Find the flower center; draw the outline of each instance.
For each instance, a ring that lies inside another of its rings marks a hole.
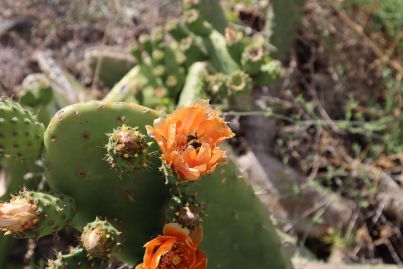
[[[178,265],[181,261],[181,258],[178,256],[176,255],[172,257],[172,262],[174,265]]]
[[[195,149],[198,150],[202,145],[202,144],[199,140],[196,132],[195,135],[191,135],[193,134],[187,136],[187,143],[189,147],[189,145],[191,146]]]
[[[168,253],[164,254],[161,258],[158,266],[157,269],[187,269],[191,261],[191,258],[194,254],[190,248],[183,242],[176,242]]]

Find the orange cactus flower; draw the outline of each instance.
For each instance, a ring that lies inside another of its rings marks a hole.
[[[204,175],[211,174],[227,157],[226,152],[219,148],[219,144],[225,140],[234,136],[234,134],[222,118],[219,117],[217,112],[210,107],[207,101],[201,101],[191,105],[179,108],[171,114],[164,118],[157,119],[154,123],[153,127],[147,125],[148,134],[156,139],[162,152],[162,158],[165,162],[167,166],[173,169],[178,174],[180,179],[184,181],[188,180],[193,181],[198,179]]]
[[[159,236],[146,244],[145,245],[146,249],[143,264],[137,265],[135,269],[206,269],[207,265],[207,260],[205,254],[201,251],[197,249],[201,241],[203,233],[201,228],[197,228],[190,234],[189,230],[181,227],[179,224],[173,223],[164,225],[163,236]]]

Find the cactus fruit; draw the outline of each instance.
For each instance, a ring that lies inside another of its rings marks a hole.
[[[246,93],[250,92],[252,88],[253,82],[250,76],[246,73],[242,71],[237,71],[230,74],[227,79],[226,85],[229,95],[245,94]]]
[[[147,150],[152,144],[152,142],[147,142],[145,136],[140,132],[138,127],[133,128],[125,125],[122,125],[109,134],[108,135],[109,139],[107,145],[105,146],[107,151],[106,160],[110,165],[121,173],[125,173],[129,175],[133,172],[140,169],[149,167],[147,163],[151,156],[151,153]]]
[[[248,42],[246,37],[244,33],[233,28],[227,27],[225,31],[225,37],[227,45],[227,48],[232,58],[239,64],[240,64],[242,54],[246,47]]]
[[[177,223],[186,228],[192,230],[201,225],[202,222],[205,216],[206,205],[198,201],[197,195],[190,195],[184,192],[179,191],[173,195],[168,204],[165,213],[166,223],[172,222],[173,223]]]
[[[18,103],[8,98],[0,97],[0,155],[7,155],[22,159],[35,159],[39,157],[42,149],[43,142],[43,134],[45,130],[43,125],[37,121],[36,117],[26,110]]]
[[[206,212],[206,217],[202,223],[206,240],[203,241],[201,248],[206,252],[209,264],[216,268],[229,269],[259,268],[282,269],[288,269],[292,267],[288,257],[282,251],[281,244],[274,228],[268,216],[267,210],[254,194],[252,189],[245,181],[234,164],[231,161],[217,169],[215,173],[204,178],[196,183],[189,186],[189,192],[197,195],[197,199],[207,205]]]
[[[266,62],[267,62],[267,55],[265,50],[263,46],[259,45],[251,45],[247,47],[246,47],[242,54],[241,60],[242,66],[245,71],[251,75],[255,75],[259,72],[262,65]]]
[[[45,134],[45,168],[48,181],[52,188],[71,196],[77,201],[77,212],[73,222],[76,228],[80,229],[98,216],[118,221],[119,228],[125,235],[125,239],[121,249],[118,253],[119,257],[130,263],[136,262],[138,258],[142,256],[142,246],[155,231],[159,230],[162,224],[163,214],[161,207],[168,197],[168,191],[165,187],[163,177],[159,171],[160,161],[157,155],[151,155],[148,168],[135,171],[129,176],[120,173],[114,169],[104,160],[105,154],[105,145],[109,140],[105,134],[123,125],[138,127],[139,132],[145,133],[145,125],[153,122],[157,115],[156,111],[131,103],[113,103],[92,101],[69,106],[58,112],[52,120]],[[149,152],[158,151],[155,144],[149,148]]]
[[[107,264],[100,260],[96,259],[89,259],[84,249],[80,248],[71,248],[68,254],[58,253],[55,260],[49,260],[46,269],[75,269],[79,268],[88,269],[103,269],[107,268]]]
[[[97,219],[96,220],[88,224],[83,228],[83,232],[81,236],[81,243],[91,258],[95,257],[102,258],[108,258],[109,254],[115,251],[121,244],[122,237],[122,233],[117,230],[110,222]]]
[[[75,203],[73,199],[64,195],[54,196],[48,194],[24,190],[19,193],[19,195],[14,197],[7,203],[0,204],[0,229],[6,232],[6,234],[15,234],[19,237],[24,238],[38,238],[58,232],[66,226],[71,220],[75,212]]]

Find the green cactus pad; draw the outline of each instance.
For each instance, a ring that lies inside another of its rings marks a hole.
[[[107,152],[106,156],[106,160],[113,168],[117,169],[120,173],[129,175],[133,172],[148,167],[148,160],[152,155],[147,151],[153,142],[147,142],[146,136],[139,132],[138,127],[134,127],[134,128],[124,125],[114,130],[108,136],[109,138],[108,143],[105,147]]]
[[[68,254],[58,253],[56,260],[49,260],[46,269],[76,269],[80,268],[85,269],[103,269],[107,268],[107,264],[103,263],[101,260],[95,259],[89,259],[84,249],[80,248],[71,248]]]
[[[289,258],[284,255],[282,248],[275,229],[272,224],[267,210],[255,195],[251,187],[247,184],[234,164],[229,162],[216,170],[212,175],[204,177],[189,187],[197,196],[198,200],[206,204],[206,216],[202,223],[204,230],[204,238],[201,247],[206,253],[208,258],[209,268],[232,269],[243,269],[247,268],[260,269],[285,269],[292,268]]]
[[[0,97],[0,155],[6,155],[23,159],[35,159],[39,157],[42,151],[44,127],[41,123],[37,121],[36,117],[26,110],[16,102],[8,98]]]
[[[110,222],[97,219],[96,220],[88,224],[83,228],[83,232],[81,236],[81,243],[88,253],[90,257],[107,258],[109,255],[122,245],[123,234],[116,229]]]
[[[105,160],[105,145],[109,139],[105,134],[124,124],[134,127],[139,127],[139,132],[146,133],[145,126],[151,124],[157,116],[156,111],[131,103],[114,103],[93,101],[69,106],[58,112],[52,120],[45,134],[45,167],[48,180],[51,187],[73,197],[77,202],[77,212],[74,223],[77,228],[81,228],[89,222],[99,217],[118,221],[120,230],[125,234],[125,240],[120,257],[131,264],[141,260],[144,253],[142,247],[162,225],[163,214],[161,206],[167,198],[168,192],[164,185],[164,180],[159,171],[160,161],[157,154],[151,155],[149,168],[136,171],[129,176],[121,174],[110,166]],[[149,152],[158,152],[155,144],[149,148]]]
[[[54,195],[38,192],[24,190],[13,199],[22,198],[26,199],[29,203],[37,206],[36,215],[37,213],[37,223],[31,228],[21,234],[17,234],[18,237],[25,238],[39,238],[47,235],[54,234],[63,229],[72,219],[75,213],[75,200],[65,195]]]

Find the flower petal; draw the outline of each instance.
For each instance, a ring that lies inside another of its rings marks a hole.
[[[185,241],[189,236],[190,233],[188,229],[184,228],[180,225],[177,223],[169,223],[165,225],[164,224],[163,233],[166,236],[171,236],[179,238],[181,241]]]
[[[197,249],[200,244],[202,240],[204,232],[202,227],[200,226],[198,227],[196,227],[192,232],[190,236],[193,242]]]
[[[175,239],[170,239],[161,245],[155,253],[152,258],[150,266],[149,265],[150,269],[155,269],[158,267],[160,260],[162,256],[170,251],[175,243]]]
[[[205,253],[201,251],[197,251],[196,256],[196,263],[194,269],[206,269],[207,267],[207,259]]]

